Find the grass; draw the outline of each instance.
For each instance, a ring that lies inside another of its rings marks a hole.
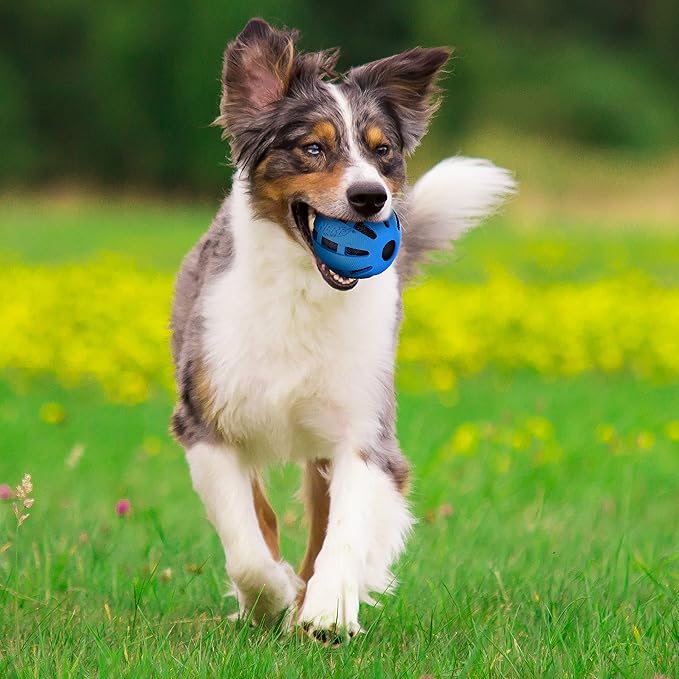
[[[0,506],[0,677],[420,677],[632,677],[675,676],[679,663],[679,572],[677,386],[671,379],[653,383],[625,375],[584,374],[554,381],[531,373],[489,371],[461,380],[454,393],[414,392],[401,384],[399,437],[416,470],[412,505],[420,521],[397,569],[400,584],[396,597],[383,598],[383,606],[361,611],[366,633],[347,646],[332,651],[275,630],[254,629],[227,621],[235,603],[227,598],[221,549],[190,483],[182,452],[166,435],[171,400],[161,392],[141,405],[125,406],[107,402],[96,386],[67,390],[49,378],[0,377],[0,482],[17,484],[25,471],[33,474],[35,505],[19,530],[9,506]],[[16,204],[6,205],[0,215],[0,241],[13,258],[31,262],[83,260],[102,250],[115,250],[162,271],[171,271],[209,217],[209,209],[106,204]],[[589,280],[632,267],[646,270],[664,285],[678,285],[679,241],[671,233],[613,232],[592,233],[572,226],[541,233],[520,231],[501,221],[467,238],[454,263],[436,275],[463,280],[475,280],[499,265],[533,281]],[[301,505],[289,499],[299,482],[296,469],[274,469],[268,479],[283,528],[283,552],[295,563],[305,547]],[[125,519],[115,515],[116,500],[129,497],[133,510]]]
[[[180,260],[211,221],[217,207],[209,205],[188,206],[181,204],[165,206],[153,203],[74,197],[59,201],[9,198],[0,202],[0,255],[5,259],[37,263],[57,263],[82,261],[100,252],[113,252],[124,255],[139,265],[167,272],[175,272]],[[642,229],[629,227],[622,231],[597,230],[595,222],[574,220],[568,216],[554,217],[546,229],[543,222],[539,227],[519,228],[510,211],[507,217],[496,217],[484,228],[471,232],[457,250],[451,266],[437,270],[437,276],[459,280],[477,280],[496,267],[509,268],[527,280],[545,281],[584,280],[635,268],[651,273],[664,283],[679,284],[679,241],[675,222],[649,233]]]

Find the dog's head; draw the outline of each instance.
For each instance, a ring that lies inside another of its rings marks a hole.
[[[258,214],[279,224],[287,233],[313,256],[311,233],[316,212],[348,221],[387,219],[405,184],[405,156],[418,145],[438,104],[435,78],[451,54],[449,48],[417,48],[355,68],[337,79],[334,72],[338,56],[337,50],[301,54],[295,50],[296,32],[274,29],[261,19],[253,19],[226,49],[224,61],[220,115],[216,121],[230,140],[234,162],[248,180],[252,203]],[[316,259],[319,270],[327,284],[344,291],[355,286],[356,280],[339,277]]]

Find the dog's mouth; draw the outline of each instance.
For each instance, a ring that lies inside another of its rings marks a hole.
[[[301,234],[303,239],[314,258],[317,267],[323,279],[328,285],[337,290],[346,291],[355,287],[358,282],[357,279],[344,277],[335,272],[331,269],[319,259],[314,250],[312,240],[312,235],[317,212],[309,205],[301,201],[297,201],[291,204],[291,210],[295,223]]]

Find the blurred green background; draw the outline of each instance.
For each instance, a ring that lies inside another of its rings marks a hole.
[[[241,2],[139,1],[32,0],[0,3],[0,142],[3,153],[0,181],[12,187],[51,185],[123,186],[136,192],[148,189],[212,197],[225,183],[225,149],[216,131],[208,128],[218,109],[220,63],[224,46],[254,14],[301,30],[304,50],[341,45],[343,68],[381,57],[416,45],[448,44],[456,48],[446,87],[449,100],[437,119],[427,149],[438,149],[442,143],[451,152],[500,147],[500,160],[511,163],[504,139],[526,139],[549,147],[622,152],[623,164],[676,153],[679,145],[679,6],[675,0],[605,0],[562,3],[537,0],[375,1],[314,2],[307,0]],[[512,154],[525,148],[521,142],[512,146]]]

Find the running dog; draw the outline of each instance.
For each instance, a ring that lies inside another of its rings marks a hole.
[[[177,278],[171,326],[179,398],[172,419],[172,432],[185,449],[193,484],[224,547],[227,571],[242,615],[256,622],[279,619],[287,611],[289,621],[322,642],[344,640],[359,631],[359,604],[393,588],[392,567],[414,522],[407,503],[409,465],[399,447],[395,425],[394,360],[402,314],[402,292],[428,253],[448,248],[457,237],[496,209],[515,187],[510,174],[486,161],[456,157],[441,162],[410,187],[406,184],[405,159],[418,145],[439,102],[436,80],[451,54],[448,48],[417,48],[336,74],[337,50],[306,53],[296,50],[297,32],[277,29],[255,18],[225,50],[220,113],[215,122],[229,139],[235,171],[232,187],[209,230],[186,257]],[[358,280],[339,275],[316,258],[311,239],[316,213],[352,222],[385,220],[394,211],[399,217],[403,235],[401,251],[394,265],[376,277]],[[309,525],[308,550],[297,573],[281,556],[276,516],[266,497],[261,473],[269,465],[293,461],[304,467],[303,493]]]

